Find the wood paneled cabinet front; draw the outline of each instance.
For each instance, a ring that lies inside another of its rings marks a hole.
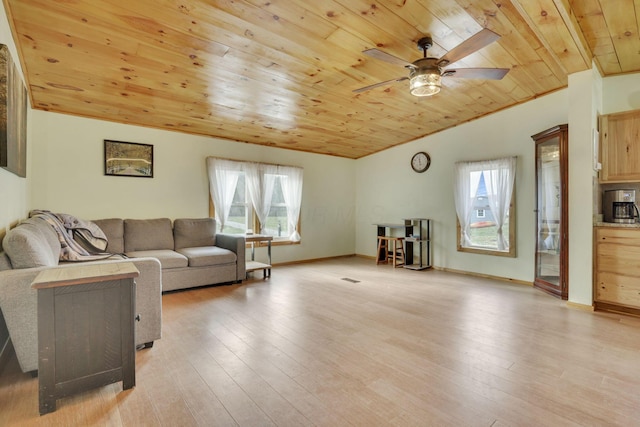
[[[640,315],[640,228],[595,227],[595,259],[594,300],[596,309],[621,311]]]
[[[602,164],[602,169],[600,173],[600,182],[607,183],[639,182],[640,178],[640,110],[625,112],[600,116],[600,160]]]
[[[39,361],[38,366],[40,415],[55,411],[57,399],[122,380],[124,391],[135,386],[135,340],[134,336],[135,286],[134,278],[140,274],[132,262],[116,263],[77,264],[63,268],[52,268],[41,271],[32,284],[32,288],[37,290],[38,332],[38,343]]]

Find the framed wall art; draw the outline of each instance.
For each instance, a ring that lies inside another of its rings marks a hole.
[[[153,145],[118,141],[108,140],[104,140],[104,175],[153,178]]]
[[[26,177],[26,140],[27,100],[27,91],[16,66],[6,45],[0,44],[0,166],[21,177]]]

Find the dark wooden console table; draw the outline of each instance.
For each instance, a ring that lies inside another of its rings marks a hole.
[[[38,295],[38,345],[39,409],[41,415],[55,411],[57,399],[119,381],[123,381],[123,390],[135,387],[135,344],[134,331],[135,285],[134,278],[140,274],[132,262],[85,265],[81,264],[70,267],[45,270],[39,273],[32,285]]]

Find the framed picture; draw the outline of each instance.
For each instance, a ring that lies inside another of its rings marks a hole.
[[[104,175],[153,178],[153,145],[126,142],[109,140],[104,140]]]
[[[6,45],[0,45],[0,166],[21,177],[26,177],[26,130],[27,108],[27,91],[16,66]]]

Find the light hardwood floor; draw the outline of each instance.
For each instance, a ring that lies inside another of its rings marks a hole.
[[[137,352],[136,388],[123,392],[120,383],[58,401],[58,411],[42,417],[38,416],[37,379],[21,373],[14,358],[0,375],[0,425],[49,425],[282,426],[379,426],[571,426],[640,425],[640,318],[570,309],[565,303],[530,287],[436,271],[411,271],[355,257],[274,268],[272,278],[263,282],[261,273],[240,285],[204,288],[168,294],[163,297],[163,338],[151,349]]]

